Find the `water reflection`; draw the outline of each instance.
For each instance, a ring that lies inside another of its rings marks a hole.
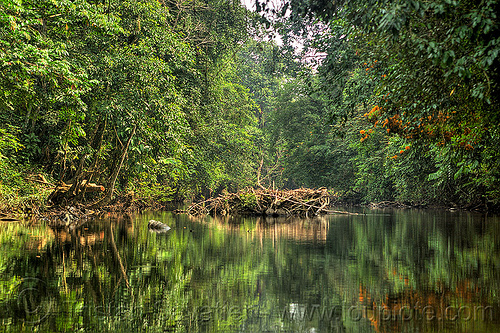
[[[16,223],[0,224],[0,319],[5,331],[75,331],[166,332],[443,332],[490,332],[500,330],[500,222],[498,218],[460,212],[394,210],[390,211],[367,211],[365,215],[324,216],[313,219],[272,219],[254,218],[194,219],[170,213],[112,216],[87,224],[71,232]],[[160,221],[173,228],[164,234],[148,233],[147,223],[151,218]]]
[[[309,219],[299,219],[292,217],[257,217],[253,218],[237,217],[226,217],[210,219],[210,224],[215,226],[220,230],[249,232],[249,239],[258,239],[262,245],[264,238],[269,238],[274,242],[284,239],[310,243],[326,243],[330,219],[326,216],[319,216]]]

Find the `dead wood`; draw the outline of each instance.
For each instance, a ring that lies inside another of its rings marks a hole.
[[[84,179],[76,186],[73,184],[68,184],[61,182],[56,186],[53,192],[49,195],[48,200],[57,205],[61,204],[65,202],[68,203],[79,194],[74,191],[71,189],[78,189],[78,191],[85,191],[86,193],[95,192],[104,192],[106,187],[93,183],[88,182],[88,180]]]
[[[218,215],[252,215],[275,216],[301,216],[310,217],[318,215],[331,213],[336,214],[355,214],[350,212],[329,210],[330,201],[331,195],[326,188],[314,189],[307,189],[303,188],[292,190],[280,190],[268,189],[260,187],[256,189],[253,188],[242,190],[236,193],[224,193],[217,197],[206,200],[198,203],[194,203],[187,209],[187,213],[194,216],[207,215],[217,216]]]

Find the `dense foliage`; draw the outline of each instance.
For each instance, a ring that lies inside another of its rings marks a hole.
[[[76,185],[66,199],[82,199],[85,194],[77,185],[86,180],[104,184],[107,190],[105,201],[109,201],[115,188],[137,191],[139,195],[168,200],[193,194],[253,184],[256,149],[253,143],[259,134],[257,123],[258,106],[250,97],[249,91],[234,78],[237,65],[234,56],[249,38],[251,14],[238,3],[214,1],[168,2],[154,0],[109,2],[84,0],[70,1],[27,1],[5,0],[0,4],[0,67],[1,150],[8,158],[10,168],[19,165],[40,165],[55,179]],[[8,173],[5,165],[1,170],[3,183],[13,185],[4,178]]]
[[[304,187],[327,187],[349,199],[360,201],[394,200],[414,204],[435,203],[473,207],[499,205],[500,154],[498,60],[500,49],[497,1],[369,1],[283,1],[281,9],[267,1],[255,1],[257,13],[249,11],[237,1],[198,0],[194,1],[125,0],[120,2],[85,0],[3,0],[0,5],[0,202],[36,193],[24,180],[31,174],[43,172],[51,183],[62,181],[74,187],[60,201],[92,199],[106,204],[117,191],[162,201],[209,195],[248,186]],[[106,193],[100,197],[85,191],[83,180],[105,185]],[[277,32],[281,37],[277,43],[271,39]]]
[[[498,1],[386,1],[359,0],[355,1],[291,1],[284,1],[283,8],[275,9],[266,2],[259,1],[263,11],[277,12],[276,25],[287,40],[304,44],[303,59],[309,60],[313,51],[320,55],[308,80],[308,92],[286,93],[288,100],[277,110],[275,127],[283,132],[281,137],[292,150],[294,157],[288,160],[287,177],[304,186],[328,185],[365,201],[396,200],[416,204],[440,203],[472,206],[498,205],[500,172],[498,168],[499,154],[499,44]],[[323,127],[319,121],[331,120],[334,127],[315,138],[316,130]],[[296,106],[301,110],[300,119],[293,117],[293,125],[288,124]],[[294,134],[286,133],[283,127],[290,129]],[[303,138],[309,131],[310,141]],[[318,181],[326,175],[327,180]]]

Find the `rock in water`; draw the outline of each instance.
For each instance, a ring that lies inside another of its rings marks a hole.
[[[166,232],[171,229],[169,226],[159,221],[154,220],[150,220],[148,223],[148,229],[153,232],[160,233]]]

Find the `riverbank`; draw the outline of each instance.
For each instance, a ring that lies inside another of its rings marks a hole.
[[[349,213],[344,211],[333,210],[335,206],[365,207],[379,209],[423,209],[427,208],[449,210],[459,210],[498,213],[498,207],[487,207],[483,205],[470,205],[461,207],[453,204],[413,204],[394,201],[384,201],[368,203],[361,203],[349,198],[343,197],[325,188],[315,189],[280,190],[246,188],[236,193],[224,192],[217,196],[201,201],[196,201],[184,212],[193,215],[250,215],[273,216],[300,216],[309,217],[321,214],[336,213]],[[48,220],[53,227],[67,227],[83,221],[97,217],[109,212],[127,213],[132,212],[141,212],[147,210],[167,210],[174,211],[185,202],[169,200],[159,200],[153,196],[142,196],[130,191],[126,192],[119,192],[108,204],[101,206],[92,205],[103,195],[99,193],[90,193],[84,201],[55,205],[49,201],[49,197],[56,187],[53,181],[48,181],[49,177],[41,174],[29,173],[17,184],[17,188],[10,186],[6,192],[4,185],[0,194],[0,220],[20,220],[24,218],[30,218]]]
[[[54,196],[55,190],[69,189],[70,185],[61,186],[58,182],[49,175],[34,168],[17,166],[9,169],[0,180],[0,221],[13,221],[25,219],[46,220],[55,226],[67,226],[78,220],[85,220],[96,217],[108,212],[118,212],[122,213],[139,212],[146,210],[171,210],[179,202],[159,199],[158,193],[151,193],[151,189],[143,190],[139,187],[138,194],[129,190],[115,191],[115,195],[108,204],[98,204],[104,196],[102,191],[89,191],[81,199],[68,201],[60,200],[57,204],[51,200]]]

